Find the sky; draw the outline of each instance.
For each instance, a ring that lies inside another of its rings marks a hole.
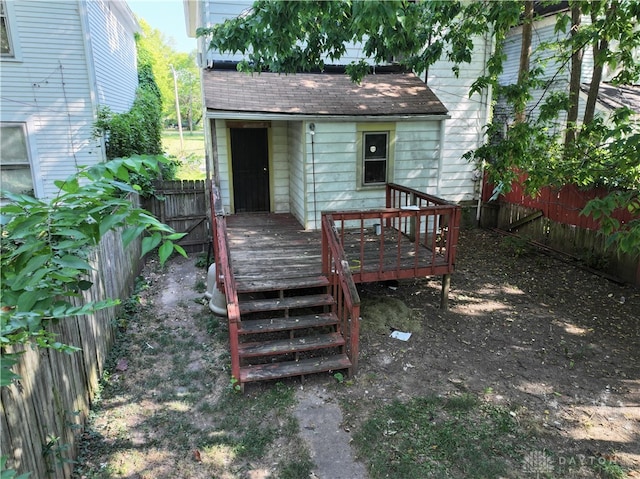
[[[196,49],[196,39],[187,37],[183,4],[183,0],[127,0],[127,3],[135,15],[145,20],[151,27],[164,33],[167,39],[171,38],[175,41],[174,48],[179,52],[189,53]]]

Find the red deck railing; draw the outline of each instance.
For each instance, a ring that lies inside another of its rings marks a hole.
[[[347,256],[350,271],[356,283],[434,275],[445,275],[453,272],[459,232],[461,210],[459,206],[427,194],[395,184],[388,184],[386,192],[386,208],[376,210],[328,212],[323,214],[330,217],[334,224],[335,232]]]
[[[323,247],[322,258],[322,272],[329,280],[330,291],[336,302],[334,312],[339,320],[339,327],[347,345],[347,354],[352,364],[349,374],[355,374],[358,368],[359,342],[360,299],[339,239],[336,233],[335,223],[329,215],[322,215],[322,243]]]
[[[232,377],[238,380],[240,376],[239,346],[238,331],[240,324],[240,308],[229,248],[226,222],[219,189],[213,185],[210,185],[211,196],[212,226],[214,252],[216,267],[216,283],[218,288],[225,293],[228,321],[230,345],[231,367]]]

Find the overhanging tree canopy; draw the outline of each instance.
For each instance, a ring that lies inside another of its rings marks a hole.
[[[461,65],[471,61],[475,40],[484,35],[492,35],[497,48],[487,59],[486,75],[477,79],[469,94],[490,87],[514,107],[517,120],[508,126],[506,134],[502,134],[504,124],[487,125],[487,144],[465,156],[482,164],[494,182],[506,189],[525,171],[525,188],[534,195],[540,187],[575,183],[581,186],[607,186],[613,191],[606,199],[589,203],[584,212],[602,220],[603,230],[621,251],[640,254],[640,219],[625,225],[618,224],[610,215],[616,207],[625,207],[640,214],[640,162],[638,155],[640,136],[637,119],[629,109],[618,110],[610,119],[594,116],[592,111],[604,67],[615,70],[614,83],[627,84],[637,83],[640,77],[638,18],[640,14],[639,1],[601,0],[590,2],[570,1],[568,10],[559,14],[556,29],[560,34],[557,41],[541,45],[545,49],[553,49],[558,71],[573,79],[568,91],[552,91],[542,77],[545,66],[522,61],[517,84],[504,86],[497,82],[503,63],[502,42],[510,28],[536,19],[532,0],[487,1],[343,1],[322,2],[259,1],[245,14],[212,27],[199,29],[198,35],[210,38],[210,48],[222,52],[242,53],[245,58],[239,65],[240,70],[250,72],[266,70],[289,73],[323,68],[325,60],[335,61],[342,57],[348,43],[361,43],[364,58],[346,66],[353,81],[360,81],[373,64],[396,62],[421,75],[440,59],[451,61],[453,73],[458,74]],[[582,54],[588,48],[593,50],[595,67],[590,87],[587,112],[582,121],[576,115]],[[535,88],[545,91],[535,115],[527,106]]]

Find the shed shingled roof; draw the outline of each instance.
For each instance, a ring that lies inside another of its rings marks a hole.
[[[412,73],[388,73],[367,75],[359,85],[352,82],[347,74],[341,73],[313,73],[281,74],[268,72],[249,74],[231,70],[208,69],[202,72],[206,106],[207,110],[215,112],[237,112],[294,115],[333,116],[400,116],[447,115],[447,109],[425,83]]]

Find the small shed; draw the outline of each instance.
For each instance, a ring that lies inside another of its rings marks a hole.
[[[236,64],[223,62],[203,71],[203,84],[208,124],[207,130],[208,168],[220,190],[225,213],[259,212],[290,213],[307,229],[316,230],[320,227],[320,212],[328,210],[366,209],[377,206],[387,183],[396,183],[428,193],[435,193],[443,166],[442,146],[447,109],[423,81],[414,74],[390,69],[378,69],[356,85],[340,67],[317,73],[281,74],[267,72],[252,74],[237,72]]]

